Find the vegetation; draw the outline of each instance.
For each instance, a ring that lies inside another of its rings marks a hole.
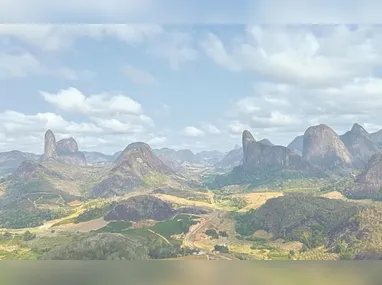
[[[252,172],[245,171],[242,166],[238,166],[233,169],[230,173],[223,175],[217,176],[213,182],[208,186],[213,189],[224,187],[228,185],[242,185],[249,184],[253,188],[259,187],[264,185],[271,186],[275,188],[282,188],[285,181],[301,180],[308,179],[317,179],[326,177],[318,173],[314,174],[310,174],[298,171],[275,169],[277,170],[267,169],[258,169]]]
[[[90,234],[85,236],[76,242],[74,243],[68,243],[54,248],[45,254],[44,254],[43,259],[56,260],[102,260],[125,259],[129,260],[134,259],[146,259],[147,257],[146,251],[140,242],[119,234],[107,233],[101,233],[99,234]]]
[[[58,207],[53,209],[47,208],[32,208],[20,209],[6,210],[0,211],[0,227],[5,228],[16,229],[37,227],[43,225],[47,221],[64,217],[72,213],[72,210],[68,208]]]
[[[243,236],[249,236],[261,229],[265,230],[272,234],[275,238],[281,238],[299,241],[309,248],[314,248],[326,244],[328,235],[334,229],[339,228],[362,209],[362,207],[345,201],[324,198],[315,196],[298,194],[287,194],[287,195],[269,200],[257,210],[252,210],[244,214],[236,215],[236,231]]]
[[[177,215],[171,220],[156,223],[151,229],[155,232],[164,236],[164,237],[171,238],[172,235],[175,235],[185,233],[188,231],[191,225],[196,224],[195,218],[191,216],[187,215]]]
[[[74,223],[79,223],[89,221],[103,217],[110,211],[113,205],[112,203],[99,203],[86,209],[84,212],[74,219]]]
[[[214,247],[214,251],[220,252],[223,253],[229,253],[229,248],[225,245],[215,245]]]
[[[129,229],[132,225],[132,223],[128,221],[119,221],[115,222],[112,222],[108,223],[108,225],[96,231],[99,233],[105,232],[114,233],[120,233],[125,231]]]
[[[30,241],[36,238],[36,234],[33,234],[29,231],[25,231],[27,232],[24,232],[23,236],[23,240],[26,241]]]
[[[215,229],[208,229],[205,233],[206,235],[213,239],[217,239],[219,238],[219,234],[217,233]]]

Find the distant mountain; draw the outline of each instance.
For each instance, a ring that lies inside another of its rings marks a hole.
[[[297,136],[287,147],[292,150],[293,150],[297,153],[301,155],[302,155],[303,149],[303,145],[304,137],[302,134],[301,136]]]
[[[66,164],[70,165],[85,166],[87,165],[86,157],[83,153],[79,151],[78,145],[74,138],[69,138],[63,139],[57,142],[54,134],[51,130],[47,130],[45,134],[44,147],[44,153],[40,158],[40,162],[53,161],[57,161]]]
[[[87,183],[91,186],[91,182],[86,179],[88,172],[81,171],[81,169],[72,170],[70,166],[53,161],[40,163],[28,160],[26,160],[9,176],[5,179],[4,184],[9,202],[12,206],[12,201],[24,201],[23,203],[17,202],[18,206],[27,207],[35,207],[33,200],[38,200],[38,203],[52,203],[56,205],[60,205],[73,200],[80,198],[84,189],[81,183]]]
[[[379,131],[372,133],[370,133],[370,139],[376,143],[381,149],[382,147],[382,130],[379,130]]]
[[[353,157],[335,131],[326,125],[322,124],[308,128],[304,134],[303,147],[303,159],[311,163],[319,166],[327,170],[337,170],[348,169],[354,167],[354,161]]]
[[[287,147],[279,146],[273,146],[263,143],[257,142],[249,131],[245,130],[242,135],[243,153],[243,164],[234,168],[231,172],[226,175],[218,176],[215,180],[215,185],[219,187],[227,185],[252,183],[260,184],[271,179],[275,180],[288,177],[292,178],[295,177],[300,176],[321,174],[318,168],[303,160],[302,157],[295,153]]]
[[[167,177],[174,174],[173,170],[162,162],[153,152],[151,148],[148,144],[141,142],[129,144],[122,153],[118,157],[113,168],[109,172],[106,178],[104,179],[91,190],[90,197],[108,197],[116,195],[121,195],[125,193],[134,191],[138,186],[143,185],[146,175],[159,176],[158,179]]]
[[[360,174],[356,178],[354,184],[346,190],[346,195],[351,198],[366,199],[366,198],[378,200],[382,200],[382,153],[377,153],[372,156],[367,165],[365,170]]]
[[[94,164],[109,163],[113,162],[115,160],[113,156],[114,155],[110,155],[104,154],[100,152],[93,152],[83,151],[84,154],[86,159],[89,164]]]
[[[38,161],[40,156],[32,153],[22,152],[17,150],[13,150],[13,151],[4,152],[0,153],[0,175],[4,175],[12,173],[21,165],[21,163],[27,160],[36,161]]]
[[[259,169],[289,169],[306,171],[312,169],[312,166],[308,163],[302,160],[302,158],[286,147],[282,146],[277,146],[265,144],[256,141],[253,137],[248,131],[244,131],[243,136],[243,167],[250,170],[258,168]]]
[[[205,165],[214,165],[220,161],[224,156],[224,153],[214,150],[212,151],[204,151],[200,152],[195,155],[195,160],[199,163]]]
[[[220,162],[215,165],[217,168],[226,169],[232,169],[237,166],[238,166],[242,163],[243,159],[243,151],[242,147],[240,147],[238,148],[232,149],[232,150],[228,152]]]
[[[208,166],[214,165],[220,161],[224,156],[224,153],[217,151],[203,151],[195,154],[190,150],[186,149],[180,150],[176,150],[168,148],[163,148],[161,149],[155,149],[154,152],[163,162],[174,170],[179,171],[182,167],[182,163],[191,163],[200,164]]]
[[[176,171],[178,171],[183,163],[186,162],[194,163],[196,161],[195,154],[190,150],[176,150],[168,148],[163,148],[161,149],[157,149],[153,150],[154,152],[162,161],[164,163],[172,169]]]
[[[345,133],[344,135],[340,136],[341,139],[353,157],[356,165],[360,167],[364,167],[368,162],[373,155],[379,151],[377,144],[370,139],[370,135],[363,127],[358,124],[354,124],[351,130]]]
[[[243,161],[243,148],[238,145],[235,145],[235,148],[230,151],[216,164],[215,163],[215,167],[222,169],[226,169],[227,170],[232,169],[237,166],[241,165]],[[274,146],[274,144],[267,139],[263,139],[258,142],[269,146]]]

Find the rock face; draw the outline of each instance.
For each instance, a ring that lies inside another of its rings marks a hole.
[[[84,154],[87,162],[91,164],[100,164],[105,163],[103,164],[108,164],[114,161],[115,160],[112,155],[109,155],[98,152],[89,152],[83,151]]]
[[[376,143],[380,148],[382,145],[382,130],[380,130],[376,132],[370,134],[370,139]]]
[[[133,221],[148,220],[148,219],[153,220],[159,221],[166,220],[170,218],[174,215],[174,211],[168,204],[161,200],[155,197],[143,195],[139,196],[132,197],[115,205],[114,207],[104,218],[106,221],[115,220]]]
[[[346,191],[347,195],[353,198],[369,198],[378,200],[382,199],[382,153],[378,153],[373,155],[369,161],[367,166],[365,170],[360,174],[356,177],[354,185]]]
[[[56,145],[56,150],[58,155],[64,155],[70,153],[74,153],[79,151],[79,148],[77,143],[74,138],[70,137],[70,138],[59,140]]]
[[[80,152],[79,149],[78,145],[74,138],[70,137],[71,138],[63,139],[57,142],[56,149],[59,161],[66,164],[80,166],[86,166],[87,164],[86,158],[84,154],[85,153]]]
[[[80,166],[84,166],[87,165],[86,159],[84,154],[78,150],[78,144],[73,138],[63,139],[57,142],[56,141],[54,133],[49,129],[45,134],[44,154],[40,157],[40,161],[43,162],[47,161],[52,160],[58,161],[65,164]]]
[[[360,167],[364,167],[372,156],[379,151],[377,144],[370,139],[370,135],[363,127],[358,124],[354,124],[351,130],[342,135],[341,139],[353,157],[356,165]]]
[[[147,174],[152,173],[160,175],[170,175],[174,172],[158,158],[153,152],[150,146],[142,142],[129,144],[116,160],[115,165],[109,172],[107,177],[93,188],[90,194],[91,197],[108,197],[134,191],[136,187],[140,185]]]
[[[242,139],[243,157],[243,162],[244,164],[248,162],[248,155],[250,154],[249,149],[249,148],[251,144],[256,142],[256,141],[253,136],[248,130],[244,130],[242,135]]]
[[[303,149],[303,145],[304,137],[302,134],[301,136],[297,136],[287,147],[292,150],[301,155],[302,155]]]
[[[56,141],[55,136],[51,130],[47,130],[45,134],[44,147],[44,153],[41,158],[41,161],[47,161],[51,159],[57,159],[56,145]]]
[[[307,129],[304,135],[303,146],[303,156],[304,160],[321,167],[325,169],[334,170],[353,168],[353,157],[334,130],[326,125],[322,124],[320,125],[311,127]]]
[[[269,146],[274,146],[274,144],[267,139],[263,139],[258,142]]]
[[[248,131],[244,131],[242,141],[243,139],[243,165],[244,169],[248,170],[261,169],[286,169],[307,171],[312,169],[312,166],[307,162],[302,160],[302,158],[291,150],[286,147],[280,146],[273,146],[255,141],[252,135]]]

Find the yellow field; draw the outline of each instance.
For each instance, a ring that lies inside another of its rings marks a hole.
[[[166,201],[181,205],[192,206],[207,207],[211,208],[213,206],[209,203],[200,201],[196,201],[188,200],[184,198],[181,198],[169,195],[163,194],[156,194],[152,196],[154,196],[164,201]]]
[[[278,197],[283,196],[283,192],[258,192],[260,193],[256,193],[242,194],[236,196],[242,198],[243,198],[247,201],[248,205],[240,210],[238,211],[241,212],[245,212],[251,209],[256,209],[263,205],[269,199]]]
[[[60,226],[55,227],[55,229],[60,230],[62,230],[70,232],[78,232],[76,231],[83,232],[89,232],[93,230],[97,230],[107,225],[108,223],[102,218],[76,224],[72,223]]]
[[[330,192],[322,195],[320,196],[328,198],[333,199],[337,199],[348,200],[338,191],[334,191],[332,192]]]

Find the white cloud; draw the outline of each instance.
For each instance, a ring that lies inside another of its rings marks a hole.
[[[230,133],[235,134],[240,134],[245,130],[250,128],[249,125],[242,123],[238,121],[233,121],[228,125],[228,129]]]
[[[150,138],[147,142],[149,145],[153,147],[164,146],[164,144],[168,141],[167,137],[161,136],[155,136],[157,137]]]
[[[98,41],[107,38],[112,38],[123,42],[131,46],[139,48],[146,53],[166,60],[172,69],[179,69],[182,64],[195,60],[198,55],[195,40],[190,34],[178,31],[169,27],[165,29],[158,25],[142,24],[47,24],[0,24],[0,37],[20,40],[25,43],[39,49],[50,52],[55,52],[67,49],[72,48],[78,39],[86,38]],[[142,74],[138,75],[134,74],[142,79]],[[137,69],[132,72],[137,72]],[[148,74],[145,74],[146,79]]]
[[[142,108],[140,104],[129,97],[123,95],[97,94],[92,94],[87,96],[77,89],[72,88],[60,90],[57,94],[53,94],[42,91],[40,93],[46,101],[63,110],[66,111],[89,115],[101,115],[124,114],[129,114],[138,115],[142,113]]]
[[[382,66],[382,35],[380,27],[358,27],[354,30],[347,26],[301,27],[294,27],[254,26],[247,29],[241,40],[224,41],[216,35],[208,35],[202,45],[207,56],[211,58],[219,65],[233,71],[241,71],[248,70],[270,79],[291,84],[314,86],[323,86],[336,85],[352,78],[373,73],[376,67]]]
[[[194,60],[198,57],[198,51],[195,45],[195,40],[190,34],[181,32],[173,31],[169,31],[164,33],[161,38],[151,44],[147,50],[148,54],[163,58],[169,62],[171,68],[175,69],[175,70],[179,69],[181,65]]]
[[[357,122],[365,126],[366,130],[373,131],[379,129],[378,122],[382,121],[382,115],[380,111],[382,107],[382,79],[373,77],[367,78],[356,78],[334,87],[314,87],[279,84],[275,83],[256,83],[254,92],[256,95],[238,100],[233,118],[234,121],[227,125],[228,130],[233,133],[239,133],[246,129],[251,129],[257,131],[260,137],[266,137],[279,144],[287,144],[296,135],[302,134],[308,126],[324,123],[328,124],[340,134],[350,129],[353,123]],[[254,105],[259,108],[243,108],[243,99],[249,106]],[[272,99],[268,98],[275,98],[276,102]]]
[[[48,24],[0,24],[0,36],[14,38],[22,41],[25,43],[50,52],[71,48],[74,43],[81,38],[90,38],[98,40],[104,37],[112,37],[124,42],[131,44],[138,44],[144,41],[155,37],[163,32],[162,28],[157,25],[133,24]]]
[[[15,53],[8,53],[0,51],[0,79],[20,78],[24,78],[35,75],[54,76],[68,80],[87,80],[95,77],[95,73],[88,70],[76,70],[66,67],[62,67],[58,68],[54,67],[50,67],[46,65],[34,55],[29,52],[24,51]]]
[[[187,126],[189,127],[185,127],[183,132],[186,136],[193,137],[200,137],[205,135],[205,133],[201,130],[193,126]]]
[[[51,129],[55,134],[57,140],[61,138],[72,136],[79,142],[81,150],[90,150],[103,151],[109,153],[125,148],[130,143],[137,141],[147,141],[151,144],[158,145],[164,144],[167,138],[152,134],[145,123],[140,116],[130,116],[129,120],[123,116],[123,120],[113,119],[91,118],[92,121],[84,121],[76,122],[67,120],[55,113],[40,113],[29,115],[14,111],[6,111],[0,113],[0,138],[2,138],[0,146],[0,151],[7,151],[12,149],[16,149],[38,153],[43,152],[44,134],[47,129]]]
[[[148,72],[140,69],[131,65],[127,65],[123,70],[124,75],[130,80],[134,83],[141,84],[145,84],[147,85],[156,83],[156,78]]]
[[[14,78],[14,77],[18,78],[25,77],[31,74],[33,75],[42,73],[44,70],[44,68],[38,60],[31,54],[27,52],[14,54],[6,53],[0,51],[0,79]]]
[[[209,124],[203,124],[203,128],[205,131],[206,132],[210,134],[217,135],[215,134],[220,134],[221,132],[215,125]]]

